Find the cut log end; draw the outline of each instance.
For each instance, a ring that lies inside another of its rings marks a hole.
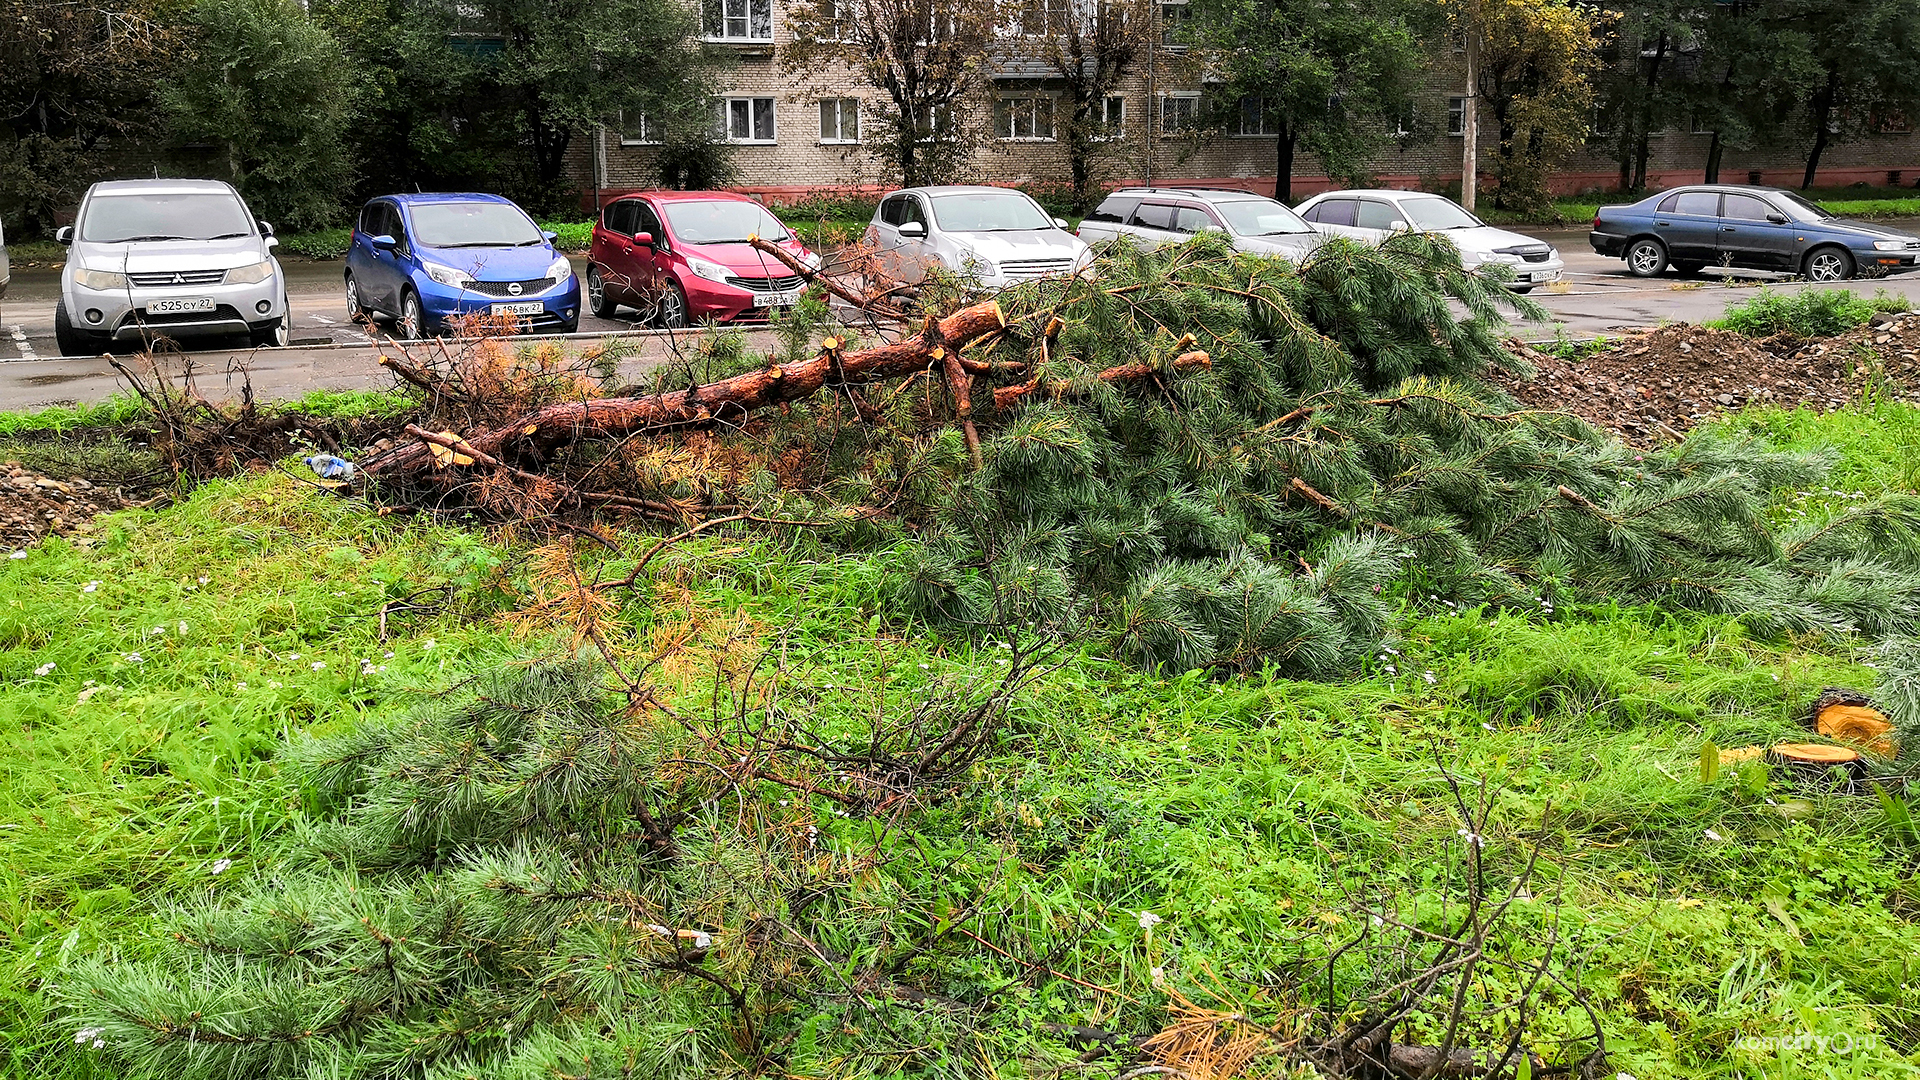
[[[1866,749],[1885,757],[1894,757],[1896,752],[1892,723],[1880,712],[1867,705],[1845,704],[1832,704],[1821,710],[1816,718],[1816,731],[1822,736]]]

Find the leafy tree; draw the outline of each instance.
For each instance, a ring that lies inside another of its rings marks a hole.
[[[1254,99],[1277,134],[1275,198],[1290,201],[1293,165],[1298,148],[1311,151],[1330,175],[1360,181],[1374,152],[1391,138],[1389,119],[1401,110],[1426,66],[1420,40],[1435,28],[1436,7],[1412,0],[1351,0],[1333,4],[1318,0],[1194,0],[1187,34],[1192,43],[1210,50],[1209,61],[1221,78],[1222,104],[1235,109],[1241,99]]]
[[[184,37],[176,10],[153,0],[143,0],[106,7],[29,0],[0,0],[0,199],[10,232],[18,238],[51,231],[59,212],[71,209],[88,184],[109,171],[108,145],[123,151],[143,146],[146,133],[159,126],[153,99],[154,89],[167,78]]]
[[[792,39],[782,52],[782,68],[791,75],[843,68],[864,84],[882,92],[875,142],[887,170],[905,187],[955,180],[979,143],[980,131],[964,114],[979,98],[989,74],[989,51],[998,34],[999,10],[993,0],[813,0],[786,9]]]
[[[1619,187],[1624,191],[1644,189],[1652,133],[1665,128],[1676,116],[1686,116],[1686,91],[1681,85],[1691,76],[1697,76],[1701,58],[1701,24],[1713,5],[1705,0],[1643,0],[1625,6],[1609,21],[1593,75],[1600,110],[1611,127],[1611,146],[1619,165]]]
[[[196,0],[189,14],[195,30],[191,56],[159,90],[171,133],[182,143],[212,143],[223,153],[226,176],[246,197],[254,211],[294,228],[323,226],[334,222],[354,173],[346,153],[354,70],[333,37],[311,20],[295,0]]]
[[[1914,79],[1913,59],[1920,54],[1920,0],[1761,0],[1755,15],[1759,30],[1779,40],[1784,51],[1800,53],[1806,59],[1794,67],[1806,72],[1786,100],[1804,102],[1804,123],[1813,132],[1802,187],[1812,187],[1824,152],[1831,144],[1855,139],[1877,130],[1884,118],[1920,113],[1920,80]]]
[[[1104,162],[1128,146],[1104,115],[1106,97],[1119,92],[1147,50],[1155,30],[1151,0],[1095,0],[1063,6],[1043,0],[1028,0],[1017,10],[1022,37],[1010,47],[1014,57],[1034,56],[1046,69],[1048,82],[1065,90],[1060,99],[1066,115],[1055,117],[1058,136],[1065,147],[1074,209],[1083,213],[1093,208],[1101,196],[1099,171]]]
[[[1551,205],[1547,182],[1554,170],[1584,143],[1589,127],[1593,96],[1591,80],[1597,47],[1591,14],[1572,0],[1477,0],[1477,30],[1482,42],[1478,92],[1497,125],[1499,144],[1496,158],[1497,204],[1505,208],[1537,210]],[[1447,5],[1457,24],[1468,15],[1462,0],[1448,0]]]

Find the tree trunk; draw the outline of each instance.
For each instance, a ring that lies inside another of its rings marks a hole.
[[[1812,188],[1823,151],[1829,143],[1832,113],[1839,78],[1837,69],[1829,69],[1827,81],[1810,103],[1815,125],[1815,140],[1809,156],[1803,179],[1803,191]]]
[[[536,409],[502,426],[465,436],[465,445],[495,458],[511,444],[553,448],[586,439],[618,438],[651,429],[708,425],[724,418],[736,419],[761,408],[810,396],[830,381],[846,383],[869,382],[934,369],[966,367],[956,359],[959,349],[1006,324],[998,304],[990,301],[960,311],[936,322],[930,318],[921,334],[897,343],[843,354],[828,348],[812,359],[762,369],[687,390],[652,395],[567,402]],[[427,443],[411,443],[362,463],[361,471],[369,477],[403,477],[433,470],[438,460]],[[959,399],[965,386],[955,387]]]
[[[1670,42],[1667,32],[1662,29],[1654,56],[1649,66],[1644,97],[1640,111],[1634,166],[1634,190],[1644,190],[1646,186],[1647,164],[1650,151],[1650,137],[1653,120],[1654,94],[1659,82],[1661,68]]]
[[[1722,133],[1716,129],[1712,134],[1707,156],[1703,183],[1716,184],[1720,182],[1719,177],[1723,150]]]
[[[1274,199],[1292,205],[1291,181],[1296,153],[1297,135],[1289,122],[1282,120],[1280,126],[1276,149],[1276,174]]]

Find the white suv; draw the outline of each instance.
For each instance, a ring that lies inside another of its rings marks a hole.
[[[155,339],[247,335],[257,347],[286,344],[289,320],[284,273],[275,258],[271,225],[255,220],[237,191],[225,182],[197,180],[139,180],[95,183],[83,197],[74,227],[60,229],[56,238],[70,248],[55,314],[56,339],[63,355],[96,355],[115,342],[151,344]]]

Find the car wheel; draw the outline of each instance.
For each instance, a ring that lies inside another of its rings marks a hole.
[[[653,322],[655,326],[665,329],[685,328],[688,324],[688,308],[686,299],[682,290],[676,283],[669,283],[656,302]]]
[[[56,342],[62,356],[95,356],[105,351],[108,343],[107,336],[82,330],[73,326],[63,299],[56,302],[54,321]]]
[[[370,314],[361,301],[357,282],[349,273],[345,279],[345,301],[346,313],[350,323],[358,323],[371,320]]]
[[[596,317],[610,319],[616,314],[617,305],[608,299],[604,281],[598,266],[590,266],[586,278],[587,299],[589,308]]]
[[[1831,282],[1845,280],[1853,276],[1855,267],[1852,257],[1843,249],[1829,246],[1815,249],[1806,256],[1802,269],[1804,277],[1810,281],[1821,282]]]
[[[400,315],[396,323],[396,335],[403,340],[417,340],[425,336],[425,319],[418,295],[410,289],[403,293]]]
[[[1663,244],[1656,239],[1644,238],[1630,244],[1625,254],[1625,260],[1628,270],[1632,275],[1640,277],[1657,277],[1667,268],[1667,253]]]

